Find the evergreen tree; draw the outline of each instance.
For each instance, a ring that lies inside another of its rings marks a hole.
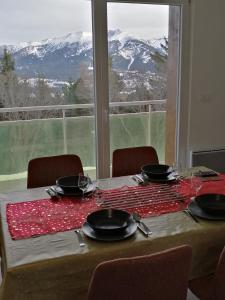
[[[63,87],[63,91],[64,97],[66,101],[67,104],[72,104],[77,103],[76,91],[78,83],[78,79],[76,82],[74,82],[71,80],[70,79],[68,85],[66,85]]]
[[[80,76],[76,81],[69,79],[69,84],[63,87],[63,93],[65,98],[65,102],[71,104],[72,104],[93,103],[93,72],[88,69],[88,65],[84,62],[81,62],[80,69]]]
[[[10,52],[9,53],[5,47],[4,51],[3,56],[1,60],[0,66],[1,74],[5,75],[12,71],[14,71],[15,67],[15,63],[13,58]]]
[[[167,76],[168,70],[167,70],[168,50],[168,38],[164,37],[164,43],[159,44],[161,45],[161,51],[158,51],[151,55],[152,58],[155,63],[155,74],[149,80],[149,82],[152,88],[152,92],[154,96],[154,99],[165,99],[167,96]]]
[[[109,57],[108,67],[109,73],[109,102],[116,102],[123,101],[122,96],[121,98],[121,93],[124,89],[124,83],[122,79],[119,75],[118,72],[113,69],[113,62],[111,57]]]
[[[0,106],[3,107],[10,107],[14,106],[15,103],[13,95],[14,94],[14,90],[17,89],[18,83],[17,77],[14,73],[14,68],[15,64],[12,55],[8,52],[6,48],[5,47],[3,55],[0,61]]]

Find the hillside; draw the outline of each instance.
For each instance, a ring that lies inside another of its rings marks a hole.
[[[0,46],[0,56],[3,52],[3,48],[7,48],[12,53],[15,61],[16,72],[18,76],[26,78],[34,78],[39,76],[60,81],[67,81],[71,79],[75,80],[79,78],[80,74],[80,68],[81,64],[87,65],[90,70],[93,68],[93,57],[92,38],[91,33],[81,32],[70,33],[66,36],[47,39],[37,42],[27,42],[16,45],[4,45]],[[112,60],[113,69],[120,72],[136,71],[142,73],[149,72],[151,73],[155,71],[155,63],[152,59],[152,55],[157,52],[162,52],[161,43],[163,43],[163,38],[149,41],[136,38],[118,30],[113,31],[109,31],[109,54]]]

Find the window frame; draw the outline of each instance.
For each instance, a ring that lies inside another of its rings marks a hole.
[[[189,20],[190,0],[147,0],[143,1],[131,0],[127,1],[107,0],[92,0],[92,13],[93,35],[93,48],[94,54],[93,56],[94,62],[95,116],[96,136],[96,160],[97,178],[105,178],[110,177],[110,139],[109,116],[109,101],[108,62],[108,47],[107,24],[107,2],[127,3],[169,5],[175,5],[180,6],[181,11],[180,28],[179,56],[178,69],[178,83],[176,123],[176,137],[175,146],[176,160],[182,167],[186,167],[188,163],[189,135],[189,98],[189,48]]]

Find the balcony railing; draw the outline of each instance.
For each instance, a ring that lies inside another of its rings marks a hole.
[[[42,106],[22,107],[2,108],[0,108],[0,113],[13,112],[35,111],[51,110],[60,110],[65,111],[73,109],[88,108],[94,108],[94,103],[90,103],[86,104],[81,104],[61,105],[50,105]],[[113,102],[109,103],[109,107],[125,107],[140,106],[144,106],[159,105],[164,104],[166,103],[166,99],[161,99],[163,100],[150,100],[142,101],[122,102]]]
[[[85,169],[93,169],[95,165],[94,142],[94,116],[82,116],[68,117],[67,112],[78,109],[94,109],[94,104],[53,105],[47,106],[17,107],[7,108],[0,108],[0,114],[44,111],[59,112],[56,117],[52,116],[44,119],[33,118],[25,120],[18,120],[14,117],[13,120],[0,121],[0,134],[1,138],[0,151],[1,168],[0,173],[0,185],[2,190],[1,182],[5,181],[18,180],[20,176],[25,177],[28,160],[36,156],[53,155],[59,153],[77,153],[81,156]],[[134,139],[130,144],[135,141],[135,145],[144,144],[149,145],[161,136],[161,140],[164,140],[162,122],[165,118],[165,112],[152,111],[152,105],[164,105],[167,100],[151,100],[147,101],[123,102],[114,102],[109,104],[110,108],[123,107],[145,107],[144,112],[126,113],[116,113],[110,115],[112,141],[112,147],[123,147],[132,133]],[[159,152],[164,153],[164,144],[156,142]],[[157,113],[159,114],[161,120],[158,124],[156,130],[154,126]],[[93,157],[86,151],[87,147],[93,153]],[[119,131],[118,136],[112,131]],[[138,129],[132,130],[138,125]],[[82,129],[85,133],[79,133]],[[150,141],[153,136],[154,141]],[[84,142],[85,146],[80,145]]]
[[[64,150],[64,154],[68,152],[67,146],[66,119],[66,112],[73,109],[93,109],[94,107],[94,103],[89,103],[87,104],[82,104],[60,105],[51,105],[41,106],[23,107],[1,108],[0,109],[0,113],[16,113],[25,112],[48,111],[62,111],[63,129]],[[149,139],[146,144],[151,144],[151,130],[150,121],[152,109],[152,105],[161,105],[166,103],[166,98],[161,100],[136,101],[130,102],[113,102],[109,103],[109,108],[122,107],[148,106],[148,108],[146,112],[149,116],[148,123],[148,134]],[[25,122],[28,120],[15,120],[11,121],[0,121],[5,123],[14,122]],[[126,115],[129,113],[125,113]],[[139,113],[134,113],[137,114]],[[78,118],[80,117],[75,117]],[[81,117],[84,118],[86,117]],[[31,119],[34,120],[36,119]]]

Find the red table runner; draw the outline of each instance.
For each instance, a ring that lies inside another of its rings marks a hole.
[[[155,216],[166,213],[180,211],[187,207],[193,194],[191,186],[190,180],[183,180],[178,183],[166,184],[152,183],[148,185],[131,187],[125,186],[121,188],[106,190],[98,190],[91,196],[83,200],[79,198],[75,199],[64,197],[58,200],[44,199],[35,200],[10,204],[9,202],[6,207],[6,214],[10,234],[13,239],[20,239],[45,234],[59,232],[81,227],[85,220],[88,214],[96,210],[104,208],[115,208],[127,210],[131,213],[135,211],[139,213],[142,217]],[[204,182],[200,191],[206,193],[214,191],[215,192],[225,193],[225,176],[222,181]]]

